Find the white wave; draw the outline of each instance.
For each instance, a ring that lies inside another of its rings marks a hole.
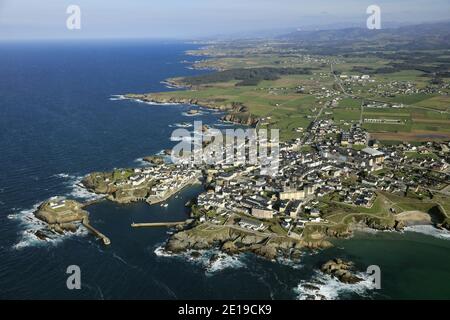
[[[69,178],[72,176],[66,173],[60,173],[58,174],[53,175],[54,177],[63,178]]]
[[[191,114],[187,112],[182,112],[182,115],[187,117],[191,117],[200,116],[206,114],[203,112],[199,111],[199,112],[192,114]]]
[[[138,158],[133,161],[138,165],[136,166],[143,167],[148,167],[149,165],[150,164],[146,161],[142,159],[144,158]]]
[[[371,290],[375,289],[375,285],[372,280],[367,274],[361,273],[356,273],[357,276],[363,279],[361,282],[354,284],[348,284],[340,282],[338,279],[327,274],[317,271],[316,273],[310,281],[303,281],[293,290],[297,295],[297,299],[302,300],[335,300],[340,298],[344,294],[348,294],[353,293],[366,298]]]
[[[133,101],[139,103],[155,106],[175,106],[184,105],[186,104],[178,103],[163,103],[148,101],[144,101],[140,99],[134,98],[129,98],[123,95],[113,95],[108,99],[112,101],[127,100]]]
[[[227,122],[219,122],[213,125],[216,127],[233,127],[234,125],[233,123]]]
[[[210,114],[214,111],[211,109],[203,107],[199,107],[199,111],[200,110],[202,114]]]
[[[74,198],[77,200],[88,201],[99,199],[103,197],[102,195],[99,195],[89,191],[81,184],[82,179],[83,181],[84,176],[78,176],[72,175],[65,173],[61,173],[54,176],[67,180],[63,183],[71,190],[65,195]]]
[[[156,152],[156,155],[162,155],[160,156],[166,155],[166,154],[164,149],[160,150],[157,154]]]
[[[111,101],[127,100],[127,98],[123,95],[113,95],[108,99]]]
[[[193,126],[193,124],[189,123],[177,123],[169,125],[169,127],[186,128],[194,127]]]
[[[149,105],[156,106],[181,106],[186,104],[180,103],[166,103],[156,102],[148,101],[144,101],[137,99],[135,99],[135,101]]]
[[[437,238],[441,239],[450,240],[450,231],[446,230],[442,230],[434,227],[435,226],[429,225],[416,225],[414,226],[409,226],[405,228],[404,229],[405,232],[412,232],[419,233],[431,236]]]
[[[163,245],[159,245],[154,251],[155,255],[159,257],[171,257],[175,256],[175,255],[165,250]]]
[[[224,253],[219,250],[215,249],[205,250],[188,250],[185,252],[175,254],[165,250],[163,245],[159,245],[154,251],[155,255],[159,257],[164,257],[181,258],[194,264],[199,266],[205,270],[206,275],[211,275],[226,269],[237,269],[245,267],[246,265],[242,260],[242,255],[229,255]],[[211,259],[214,255],[215,259]]]
[[[279,257],[275,260],[279,263],[283,265],[291,267],[293,269],[299,269],[303,268],[303,265],[299,263],[300,262],[294,260],[290,258]]]
[[[210,274],[211,274],[227,269],[237,269],[245,267],[245,263],[240,259],[240,256],[236,255],[231,256],[223,253],[218,253],[218,258],[214,261],[210,262],[208,258],[208,263],[206,267],[206,272]]]

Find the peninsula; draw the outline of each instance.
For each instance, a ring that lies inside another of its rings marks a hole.
[[[282,141],[279,173],[268,177],[252,166],[230,166],[219,164],[213,167],[199,167],[206,190],[193,201],[192,212],[193,223],[183,227],[168,240],[166,250],[176,252],[217,247],[228,253],[251,252],[273,259],[278,255],[295,256],[304,248],[321,248],[330,246],[333,237],[350,237],[355,229],[398,230],[417,224],[430,224],[438,228],[450,229],[450,186],[450,137],[450,77],[444,71],[450,64],[448,59],[437,58],[450,49],[430,51],[426,48],[416,48],[418,56],[413,58],[402,54],[402,50],[426,42],[431,34],[438,35],[432,40],[445,47],[445,38],[439,30],[447,26],[435,25],[428,28],[417,26],[412,33],[402,29],[386,29],[380,37],[355,30],[351,41],[333,42],[333,53],[329,49],[326,38],[335,37],[345,39],[345,33],[320,31],[317,38],[306,32],[291,33],[281,39],[210,43],[187,54],[206,57],[194,64],[192,68],[216,70],[204,75],[166,80],[173,86],[184,90],[155,93],[127,94],[125,98],[154,103],[195,105],[226,112],[222,120],[262,128],[279,129]],[[399,36],[403,41],[399,52],[391,50],[393,44],[398,44]],[[437,61],[431,68],[425,61]]]
[[[165,250],[174,253],[190,251],[195,255],[200,250],[215,247],[229,254],[251,252],[273,260],[281,255],[293,259],[298,258],[302,250],[328,248],[335,237],[350,237],[356,229],[365,228],[400,231],[410,225],[429,224],[442,229],[450,229],[450,75],[445,72],[450,64],[444,36],[430,28],[418,28],[413,35],[394,29],[384,31],[382,37],[374,39],[361,32],[355,34],[350,42],[334,43],[333,53],[329,50],[326,31],[314,40],[300,32],[275,40],[242,41],[237,43],[218,42],[189,53],[209,58],[194,64],[194,68],[212,68],[214,72],[194,77],[168,79],[167,83],[182,90],[154,93],[125,94],[127,99],[166,104],[185,104],[204,107],[225,112],[222,120],[255,127],[279,129],[281,140],[278,172],[271,175],[264,174],[256,165],[218,163],[214,165],[185,163],[174,165],[154,156],[146,158],[149,167],[123,169],[89,174],[81,182],[87,189],[118,203],[144,201],[151,205],[163,202],[187,186],[200,182],[206,190],[190,202],[191,214],[189,223],[177,223],[176,232],[166,241]],[[438,34],[433,39],[442,49],[417,48],[417,37],[427,43],[431,34]],[[349,282],[355,280],[345,271],[351,267],[338,260],[338,277],[343,274]],[[411,45],[418,51],[414,59],[403,54]],[[401,48],[393,53],[392,45],[399,45],[398,38],[403,37]],[[335,266],[332,262],[323,269],[334,274]],[[192,110],[192,115],[201,117],[201,113]],[[361,48],[361,52],[354,52],[354,47]],[[431,67],[428,61],[436,61]]]

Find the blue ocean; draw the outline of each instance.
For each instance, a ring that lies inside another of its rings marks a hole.
[[[251,255],[233,256],[222,255],[216,262],[210,264],[209,257],[216,252],[204,251],[199,259],[190,255],[168,256],[160,248],[171,234],[169,229],[131,229],[130,223],[145,221],[180,221],[190,214],[184,203],[203,191],[201,186],[185,189],[180,195],[171,199],[167,208],[140,203],[124,205],[103,201],[88,207],[92,224],[108,236],[112,243],[107,247],[85,231],[63,236],[51,241],[39,241],[31,232],[40,226],[32,214],[38,204],[52,196],[59,195],[80,200],[88,200],[96,197],[77,185],[82,177],[90,172],[142,166],[141,158],[171,147],[177,142],[169,140],[174,124],[198,119],[212,126],[219,125],[220,114],[206,111],[194,117],[187,117],[185,112],[198,107],[186,105],[152,105],[117,98],[120,94],[166,91],[170,89],[160,82],[169,77],[195,75],[206,71],[191,70],[189,63],[201,58],[185,55],[186,50],[196,49],[196,45],[177,42],[124,41],[104,41],[56,42],[4,42],[0,44],[0,299],[297,299],[320,297],[332,299],[450,298],[450,260],[450,235],[425,229],[402,233],[360,233],[352,239],[336,241],[334,248],[321,252],[306,252],[299,262],[284,261],[272,262]],[[369,265],[378,264],[382,271],[382,290],[376,290],[366,281],[355,286],[343,286],[315,271],[320,264],[333,257],[351,258],[362,271]],[[68,290],[66,268],[77,264],[81,269],[81,290]]]

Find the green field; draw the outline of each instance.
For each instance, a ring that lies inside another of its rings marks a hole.
[[[448,94],[426,93],[403,94],[396,92],[396,85],[401,86],[407,84],[419,89],[429,85],[431,76],[422,71],[408,69],[384,73],[370,73],[370,82],[340,81],[352,95],[344,94],[331,73],[331,62],[336,73],[350,75],[361,75],[365,70],[390,69],[392,62],[399,63],[403,61],[364,55],[341,57],[326,55],[305,57],[303,53],[306,49],[283,47],[276,41],[255,41],[247,43],[243,42],[235,46],[231,45],[206,47],[190,53],[210,56],[195,65],[202,67],[210,67],[221,70],[268,67],[273,68],[309,68],[312,73],[283,75],[275,80],[261,80],[256,85],[239,86],[237,80],[219,83],[201,84],[189,90],[159,93],[154,96],[197,99],[200,105],[225,106],[240,104],[247,108],[247,113],[261,119],[265,126],[280,129],[280,136],[283,141],[299,137],[303,135],[295,130],[300,127],[305,129],[323,107],[337,97],[338,104],[331,108],[325,108],[321,118],[332,118],[342,127],[346,123],[351,124],[361,120],[361,102],[378,101],[404,105],[404,108],[364,108],[362,119],[381,119],[382,123],[363,122],[363,126],[376,138],[383,141],[423,141],[429,139],[450,139],[450,99]],[[440,56],[447,57],[449,52],[443,50]],[[423,67],[433,67],[432,63],[424,63]],[[383,90],[390,90],[394,90],[389,94],[383,94]],[[395,52],[387,51],[388,55],[395,56]],[[399,120],[400,123],[392,123],[391,120]],[[429,49],[428,55],[434,51]]]

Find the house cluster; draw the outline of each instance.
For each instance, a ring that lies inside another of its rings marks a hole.
[[[371,82],[375,82],[375,80],[373,79],[371,79],[370,75],[352,75],[342,74],[338,77],[343,81],[349,83],[355,83]]]
[[[48,204],[50,208],[50,209],[55,210],[63,208],[66,206],[66,198],[64,197],[60,197],[56,196],[50,198]]]
[[[164,165],[165,166],[158,166],[156,170],[153,175],[153,179],[158,182],[151,190],[149,199],[150,201],[165,198],[170,195],[175,193],[187,186],[187,185],[195,183],[201,176],[201,171],[191,168],[187,166],[181,165],[168,166]]]
[[[404,108],[404,105],[400,103],[401,104],[394,104],[382,102],[372,101],[368,102],[366,102],[362,105],[366,108],[378,108],[376,109],[390,108],[399,109]]]
[[[358,206],[370,207],[375,200],[378,181],[369,178],[359,179],[351,186],[344,181],[353,175],[357,177],[361,173],[368,173],[382,169],[385,158],[384,152],[373,148],[365,148],[359,151],[342,147],[339,137],[340,130],[332,120],[318,120],[312,124],[309,130],[310,135],[306,142],[311,145],[311,151],[300,153],[296,151],[295,143],[287,143],[282,145],[280,149],[280,164],[278,173],[273,176],[261,175],[259,169],[255,166],[240,166],[223,170],[220,164],[208,170],[208,176],[211,183],[208,191],[199,195],[197,199],[198,206],[224,216],[237,213],[260,220],[265,220],[277,217],[281,219],[283,227],[300,225],[306,223],[317,223],[323,221],[318,200],[328,195],[337,194],[347,203]],[[353,141],[367,141],[367,133],[358,126],[353,126],[351,132]]]
[[[147,200],[152,203],[160,201],[177,192],[186,186],[195,182],[201,177],[201,171],[185,165],[168,165],[164,164],[150,167],[130,169],[123,169],[115,170],[112,175],[105,178],[100,174],[94,177],[98,179],[104,179],[105,186],[110,190],[115,190],[114,195],[123,199],[127,198],[137,200]]]
[[[410,81],[393,81],[386,83],[380,83],[375,87],[368,89],[368,92],[374,94],[385,97],[394,97],[400,95],[428,94],[445,94],[444,90],[448,89],[448,83],[443,82],[439,84],[433,84],[427,85],[423,87],[419,87],[414,83]]]
[[[150,182],[153,178],[153,174],[156,169],[152,167],[147,168],[135,168],[130,174],[127,170],[123,169],[114,174],[120,178],[116,179],[112,179],[106,178],[105,182],[121,189],[131,189],[140,187],[145,186],[146,182]]]
[[[279,171],[271,176],[262,175],[258,166],[243,164],[232,166],[221,163],[212,167],[203,168],[208,184],[207,190],[198,196],[197,203],[199,207],[226,218],[234,214],[240,215],[239,226],[253,231],[264,230],[266,221],[278,221],[281,227],[291,232],[293,228],[300,228],[308,223],[324,223],[326,219],[321,212],[323,202],[331,200],[354,206],[371,208],[376,200],[378,189],[396,193],[407,192],[413,188],[449,184],[449,160],[450,143],[430,143],[419,146],[405,145],[381,146],[375,141],[370,140],[369,133],[358,124],[351,125],[348,131],[344,131],[330,119],[321,119],[313,122],[305,132],[303,139],[280,145]],[[298,153],[298,146],[309,147]],[[201,221],[212,221],[205,217]]]
[[[362,128],[360,124],[352,124],[352,125],[349,131],[342,131],[340,135],[340,138],[341,146],[345,147],[350,146],[364,146],[368,144],[369,136],[368,132]]]

